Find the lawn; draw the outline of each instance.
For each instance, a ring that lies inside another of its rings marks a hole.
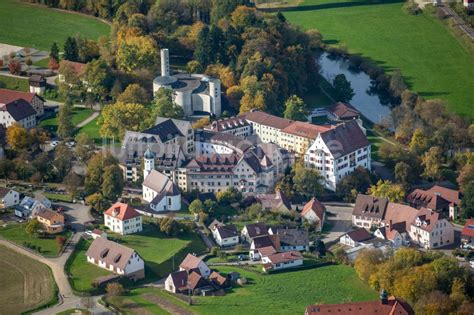
[[[474,118],[474,111],[472,111],[472,101],[474,97],[474,89],[470,83],[474,75],[474,58],[465,46],[439,21],[427,14],[421,14],[417,16],[409,15],[402,10],[403,1],[399,0],[378,1],[358,0],[305,0],[300,7],[281,10],[289,21],[307,28],[316,28],[322,33],[326,43],[347,45],[350,52],[360,54],[378,62],[388,71],[399,68],[410,88],[427,98],[441,98],[448,101],[450,108],[462,115]]]
[[[55,201],[72,202],[72,197],[70,194],[66,194],[48,193],[44,193],[44,196],[50,200],[54,202]]]
[[[42,255],[46,257],[56,257],[61,249],[56,242],[55,237],[58,236],[63,236],[67,238],[71,235],[71,232],[69,231],[53,235],[48,235],[44,237],[37,237],[30,235],[25,232],[25,224],[14,223],[8,225],[5,227],[0,227],[0,236],[8,240],[18,244],[25,247],[28,243],[32,247]]]
[[[99,116],[78,130],[77,133],[83,133],[87,134],[90,138],[94,139],[95,143],[97,144],[101,144],[102,142],[102,138],[100,135],[100,129],[101,127],[99,123],[98,123],[100,116]]]
[[[1,75],[0,76],[0,88],[2,88],[21,91],[29,91],[29,88],[28,79],[23,79],[12,77]]]
[[[88,118],[88,117],[92,115],[93,110],[86,108],[80,108],[74,107],[73,110],[72,122],[75,126],[76,125]],[[57,129],[58,125],[57,116],[56,116],[44,120],[40,122],[39,126],[53,133],[55,133]]]
[[[54,303],[57,299],[56,295],[57,289],[50,269],[45,265],[37,261],[16,252],[7,247],[0,245],[0,277],[2,285],[0,287],[0,305],[2,314],[20,314],[29,310],[36,309],[47,304]]]
[[[246,270],[229,267],[218,267],[223,272],[238,271],[241,275],[249,280],[249,284],[234,289],[222,297],[194,297],[195,305],[191,306],[165,292],[154,289],[140,289],[132,290],[130,296],[125,297],[138,303],[135,296],[155,295],[166,299],[181,307],[198,314],[303,314],[306,307],[313,303],[336,303],[354,301],[377,300],[377,293],[371,289],[358,278],[353,268],[343,265],[334,265],[312,269],[286,272],[268,275],[262,275]],[[151,302],[146,303],[140,302],[141,307],[149,306]]]
[[[0,0],[0,42],[13,45],[31,47],[49,51],[53,42],[57,42],[61,49],[64,42],[67,37],[79,34],[84,37],[94,39],[108,35],[110,31],[109,25],[97,19],[74,13],[68,13],[39,6],[30,5],[13,0]]]
[[[187,254],[204,252],[207,249],[198,236],[195,234],[177,237],[167,237],[160,233],[150,224],[144,224],[144,230],[140,233],[125,236],[109,233],[109,239],[120,243],[126,246],[134,248],[145,261],[145,270],[146,278],[144,282],[148,282],[162,278],[172,271],[176,269]],[[87,262],[85,254],[90,244],[90,241],[81,240],[77,246],[75,251],[71,256],[66,265],[65,269],[71,276],[71,284],[74,290],[79,291],[93,293],[99,293],[92,285],[95,279],[101,276],[109,275],[109,272]]]
[[[34,66],[36,66],[44,68],[48,68],[48,66],[50,59],[49,57],[42,59],[33,63]]]

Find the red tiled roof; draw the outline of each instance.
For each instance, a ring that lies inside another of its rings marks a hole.
[[[123,203],[118,202],[113,205],[106,211],[105,210],[105,214],[118,219],[122,221],[126,220],[140,216],[140,214],[132,207],[128,205]]]
[[[337,103],[336,103],[331,107],[329,109],[333,114],[340,118],[345,119],[357,117],[360,115],[360,112],[352,106],[352,105],[348,103],[339,102]]]
[[[416,189],[407,196],[407,200],[411,203],[420,206],[420,205],[434,210],[440,210],[449,206],[450,202],[458,207],[461,203],[460,191],[454,190],[437,185],[436,185],[427,190]]]
[[[360,228],[353,231],[346,233],[350,238],[356,242],[360,242],[373,238],[373,235],[369,233],[366,229],[362,228]]]
[[[310,139],[314,140],[319,134],[332,128],[329,126],[315,125],[310,123],[298,121],[296,121],[291,124],[282,130],[282,132],[283,132]]]
[[[299,251],[287,251],[289,252],[278,253],[268,256],[268,258],[271,262],[273,264],[288,262],[294,261],[296,260],[303,259],[303,257]]]
[[[65,64],[71,66],[78,75],[82,74],[85,70],[86,64],[82,63],[65,60],[63,60],[60,62],[60,66],[61,65]]]
[[[324,214],[326,212],[326,208],[325,207],[320,201],[313,197],[310,201],[306,203],[300,215],[303,217],[312,210],[317,216],[320,220],[323,220]]]
[[[439,219],[439,213],[433,211],[426,208],[421,208],[418,212],[411,224],[415,226],[416,226],[416,220],[418,217],[421,222],[421,225],[416,227],[418,227],[429,232],[431,232],[435,227]]]
[[[351,315],[410,315],[415,314],[410,305],[403,300],[393,297],[389,297],[387,303],[383,304],[380,300],[375,301],[357,302],[338,304],[317,304],[308,306],[306,309],[305,315],[328,315],[333,314],[346,315],[350,314]]]
[[[293,121],[266,113],[261,111],[253,111],[243,114],[242,116],[249,121],[268,126],[278,129],[283,129],[289,126]]]
[[[462,235],[465,236],[474,237],[474,219],[468,219],[466,222],[462,231]]]
[[[405,222],[405,228],[407,231],[410,230],[410,226],[411,222],[415,219],[417,214],[418,214],[418,210],[410,206],[396,203],[389,202],[384,215],[383,220],[385,224],[389,224],[390,220],[394,224]]]
[[[201,259],[191,254],[187,254],[187,255],[180,265],[179,267],[186,270],[189,270],[197,268],[202,261]]]
[[[6,104],[19,99],[22,99],[30,103],[34,101],[33,100],[36,94],[34,93],[20,91],[5,89],[0,89],[0,103]]]

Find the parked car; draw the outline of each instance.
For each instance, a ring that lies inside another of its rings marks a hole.
[[[66,142],[66,146],[70,148],[73,148],[75,145],[76,144],[75,141],[68,141],[70,142]]]
[[[460,248],[465,249],[474,250],[474,245],[470,244],[462,244],[461,243]]]
[[[60,142],[55,140],[50,142],[51,147],[56,147],[59,143]]]

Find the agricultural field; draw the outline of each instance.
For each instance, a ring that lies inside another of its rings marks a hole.
[[[154,289],[136,289],[131,291],[129,295],[124,296],[123,299],[133,301],[132,305],[139,303],[140,306],[146,308],[154,314],[163,314],[150,309],[153,304],[151,297],[156,296],[160,302],[158,306],[163,307],[163,300],[173,303],[180,307],[198,314],[260,314],[264,309],[266,314],[303,314],[306,306],[313,303],[335,303],[351,301],[377,300],[377,294],[361,281],[357,276],[353,268],[342,265],[333,265],[308,270],[290,271],[276,274],[264,275],[245,270],[228,267],[219,267],[220,271],[225,272],[238,271],[241,275],[249,280],[249,284],[235,288],[223,297],[194,297],[195,305],[191,306],[165,292]],[[134,314],[133,309],[125,309]]]
[[[472,53],[438,20],[426,13],[415,16],[407,14],[402,8],[404,2],[400,0],[381,1],[353,0],[306,0],[299,6],[280,9],[288,20],[307,29],[318,29],[322,34],[324,39],[327,44],[347,46],[350,52],[366,56],[377,62],[389,72],[396,68],[400,69],[410,89],[419,92],[424,98],[439,98],[447,100],[451,109],[462,115],[473,118],[472,103],[474,92],[472,85],[468,84],[474,75],[474,59]]]
[[[45,7],[32,5],[14,0],[1,0],[0,5],[0,43],[4,43],[8,44],[45,50],[49,50],[53,42],[57,42],[60,48],[68,36],[74,36],[79,33],[86,38],[96,39],[102,36],[107,36],[110,31],[110,26],[104,22],[94,18],[75,13],[67,13],[62,11],[50,9]]]
[[[188,253],[198,253],[203,252],[207,249],[199,237],[195,234],[186,235],[178,237],[167,237],[159,232],[156,227],[149,224],[144,224],[144,230],[140,233],[125,236],[109,233],[109,239],[129,247],[134,248],[145,261],[146,281],[156,280],[166,276],[170,272],[175,269]],[[96,278],[110,274],[109,272],[93,265],[88,263],[85,254],[90,244],[90,241],[81,240],[77,246],[75,251],[71,256],[66,265],[66,270],[71,276],[71,286],[77,291],[96,293],[96,289],[92,287],[92,283]]]
[[[21,314],[29,310],[32,310],[52,302],[56,299],[56,287],[50,270],[47,266],[32,259],[26,256],[19,254],[7,247],[0,245],[0,277],[2,285],[0,288],[0,302],[2,314]]]
[[[31,235],[27,234],[25,230],[26,224],[12,223],[4,227],[0,227],[0,236],[21,246],[28,247],[38,252],[42,255],[46,257],[55,257],[60,253],[61,248],[55,240],[56,236],[63,236],[69,238],[72,232],[68,231],[64,232],[53,235],[47,235],[43,237],[38,237]]]

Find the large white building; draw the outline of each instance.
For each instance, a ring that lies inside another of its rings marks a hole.
[[[453,244],[454,240],[454,230],[452,224],[446,218],[441,218],[439,213],[433,211],[426,208],[421,208],[416,215],[415,219],[410,224],[410,228],[409,233],[411,241],[424,248],[431,249],[445,246]]]
[[[28,102],[23,99],[19,99],[6,103],[0,103],[0,125],[3,125],[6,129],[15,123],[19,124],[24,128],[28,129],[36,126],[36,112],[29,102]]]
[[[304,165],[308,168],[316,168],[325,179],[326,188],[335,191],[338,183],[343,177],[351,173],[358,167],[362,167],[371,170],[371,146],[366,136],[359,126],[357,120],[352,120],[336,126],[336,127],[320,133],[316,139],[306,152],[304,159]]]
[[[201,74],[193,74],[181,73],[172,75],[170,72],[169,59],[169,53],[168,49],[161,49],[161,75],[157,77],[153,80],[153,92],[155,93],[162,88],[173,89],[175,97],[174,99],[175,103],[182,107],[186,116],[193,116],[212,115],[218,117],[221,115],[221,87],[220,80]]]
[[[108,210],[104,212],[104,222],[105,226],[109,228],[113,232],[123,235],[131,234],[143,231],[142,230],[142,217],[135,209],[128,205],[123,203],[117,202],[111,206]]]

